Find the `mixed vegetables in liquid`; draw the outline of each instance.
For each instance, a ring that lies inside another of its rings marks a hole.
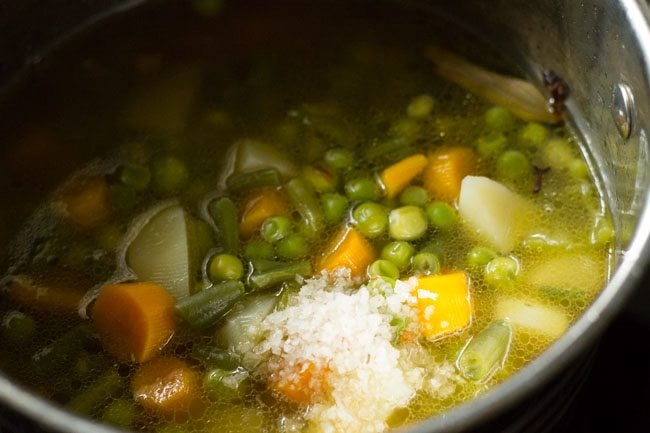
[[[148,432],[375,432],[412,423],[471,399],[520,369],[560,336],[592,300],[607,278],[613,232],[587,164],[565,127],[521,120],[506,108],[492,104],[436,76],[424,48],[437,44],[424,25],[403,24],[390,12],[354,16],[346,7],[324,12],[341,24],[337,35],[326,35],[315,12],[263,8],[259,11],[195,1],[195,11],[176,6],[189,23],[172,30],[168,50],[151,44],[152,36],[121,55],[118,65],[111,56],[88,55],[73,68],[91,83],[106,75],[119,77],[108,84],[125,96],[102,106],[107,94],[88,92],[106,111],[88,121],[82,103],[69,110],[54,132],[73,141],[93,138],[82,123],[99,124],[114,148],[70,175],[36,210],[13,242],[13,254],[0,300],[2,370],[70,410],[122,428]],[[238,43],[213,42],[232,28],[238,29]],[[299,30],[307,43],[294,37]]]

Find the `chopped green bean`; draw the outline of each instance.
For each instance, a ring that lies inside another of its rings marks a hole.
[[[494,106],[486,111],[484,117],[485,124],[488,129],[495,131],[504,132],[513,129],[516,125],[516,118],[510,111],[505,108],[498,106]]]
[[[349,150],[344,148],[334,148],[327,151],[324,156],[324,159],[326,163],[335,169],[341,171],[349,169],[354,166],[354,157],[353,153]]]
[[[428,200],[428,194],[427,190],[421,187],[417,186],[409,186],[403,190],[399,197],[400,204],[405,206],[408,205],[423,207],[425,206]]]
[[[227,197],[221,197],[209,204],[209,212],[215,224],[217,231],[217,236],[221,247],[227,252],[232,253],[236,253],[239,249],[240,240],[239,239],[239,227],[238,222],[237,209],[233,201]]]
[[[503,289],[511,287],[518,275],[519,271],[519,266],[517,261],[513,257],[499,256],[501,257],[496,257],[488,262],[485,268],[485,279],[488,284],[494,287]]]
[[[55,340],[35,353],[32,357],[32,361],[37,370],[41,373],[48,375],[57,370],[68,367],[72,364],[73,360],[77,358],[83,349],[83,345],[87,338],[91,335],[90,330],[87,325],[79,325],[66,332]]]
[[[228,350],[221,349],[212,345],[197,345],[199,344],[193,346],[191,354],[192,358],[210,367],[217,367],[226,370],[234,370],[240,366],[240,359],[238,355]]]
[[[294,178],[285,184],[284,189],[291,201],[294,207],[299,213],[306,232],[305,234],[311,238],[315,238],[322,232],[324,220],[319,201],[311,187],[302,179],[298,178]]]
[[[229,192],[233,193],[237,193],[251,189],[263,187],[276,187],[282,185],[282,177],[278,170],[274,168],[266,168],[257,171],[230,175],[226,180],[226,185]]]
[[[496,162],[496,169],[499,176],[504,179],[514,180],[523,178],[531,173],[531,165],[526,156],[522,152],[515,150],[507,150],[499,156]]]
[[[19,311],[10,311],[3,317],[1,326],[2,336],[6,339],[14,343],[24,343],[32,339],[36,331],[36,322],[32,317]]]
[[[375,160],[380,158],[384,158],[393,160],[397,160],[412,154],[413,150],[405,140],[401,138],[395,138],[379,143],[366,149],[365,155],[367,160]]]
[[[389,217],[389,233],[391,238],[397,240],[415,240],[420,238],[426,233],[428,226],[427,217],[423,209],[415,206],[405,206],[391,210]]]
[[[302,174],[304,178],[317,193],[331,192],[335,190],[339,179],[333,169],[327,166],[310,166],[312,165],[303,167]]]
[[[290,234],[276,243],[275,250],[279,258],[291,260],[306,257],[309,252],[309,244],[305,237],[298,234]]]
[[[400,271],[394,263],[388,260],[380,259],[373,262],[368,268],[367,272],[369,277],[377,277],[388,278],[394,280],[398,279],[400,275]]]
[[[204,376],[203,381],[203,388],[206,392],[208,397],[213,401],[230,402],[242,399],[250,389],[250,381],[248,372],[242,369],[237,369],[232,371],[228,371],[218,368],[209,370]]]
[[[120,177],[120,181],[124,184],[138,191],[143,191],[148,187],[151,179],[151,173],[148,167],[140,164],[128,164],[121,168]]]
[[[187,183],[189,179],[189,173],[185,164],[180,160],[174,157],[169,156],[156,160],[153,165],[152,176],[155,186],[158,192],[165,195],[173,194],[179,192]]]
[[[407,108],[407,113],[409,117],[419,119],[425,118],[430,115],[433,109],[435,101],[430,95],[422,94],[412,99]]]
[[[310,276],[312,272],[312,267],[310,261],[304,260],[305,261],[289,262],[276,262],[276,266],[262,271],[256,268],[253,273],[249,278],[249,283],[254,289],[261,290],[272,287],[285,281],[295,279],[296,275],[306,276]]]
[[[388,215],[386,210],[382,205],[368,201],[357,206],[354,210],[352,215],[354,224],[358,230],[368,238],[375,238],[385,233],[388,226]]]
[[[66,406],[71,411],[79,414],[90,415],[103,404],[123,392],[124,386],[123,380],[115,369],[111,369],[75,396]]]
[[[272,259],[274,256],[274,249],[272,244],[263,240],[259,239],[253,239],[246,243],[244,249],[244,257],[250,260],[257,259]]]
[[[129,400],[121,398],[113,401],[106,407],[102,413],[102,421],[108,424],[125,429],[129,428],[136,416],[138,412],[133,402]]]
[[[413,256],[411,265],[415,273],[421,275],[433,275],[439,273],[441,268],[439,256],[432,252],[424,251]]]
[[[228,281],[209,287],[195,294],[185,298],[177,302],[174,308],[176,313],[193,328],[201,329],[206,328],[215,324],[230,311],[232,307],[244,294],[244,285],[239,281]]]
[[[432,227],[442,230],[447,230],[456,225],[458,221],[458,216],[456,210],[447,203],[435,201],[426,206],[426,212],[429,222]]]
[[[381,196],[381,190],[378,184],[374,179],[368,178],[356,178],[347,182],[344,187],[345,192],[348,198],[353,201],[362,200],[377,201]]]
[[[397,266],[399,270],[403,270],[407,268],[414,253],[415,249],[408,242],[402,241],[393,241],[384,246],[381,252],[381,258],[390,261]]]
[[[457,365],[462,375],[465,379],[477,382],[482,382],[488,379],[503,363],[507,354],[511,340],[512,332],[510,324],[502,320],[497,320],[492,322],[478,334],[474,336],[463,350],[457,362]]]
[[[261,237],[266,241],[270,243],[274,243],[284,238],[290,234],[292,229],[292,223],[290,219],[284,216],[274,216],[266,219],[263,223],[260,230]]]
[[[332,224],[340,222],[343,219],[348,208],[349,202],[345,196],[337,193],[325,193],[320,197],[324,218],[326,222]]]
[[[476,246],[471,249],[468,253],[466,258],[469,266],[473,268],[483,270],[487,264],[489,262],[497,256],[496,252],[489,248],[480,246]]]
[[[230,254],[218,254],[211,259],[209,264],[208,271],[211,281],[216,282],[227,280],[238,280],[242,278],[244,271],[243,264],[239,258]]]
[[[502,152],[506,149],[507,145],[507,138],[501,133],[491,133],[487,135],[483,135],[479,137],[476,144],[477,150],[480,155],[484,157],[494,157]]]

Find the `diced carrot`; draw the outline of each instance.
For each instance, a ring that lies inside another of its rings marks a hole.
[[[76,314],[81,299],[91,285],[76,279],[72,275],[67,278],[59,276],[52,276],[50,282],[43,283],[40,278],[33,277],[26,275],[17,275],[10,280],[9,287],[9,294],[12,300],[26,307],[41,311]]]
[[[264,221],[271,216],[290,216],[290,207],[284,194],[280,191],[274,188],[263,188],[256,191],[245,203],[239,226],[240,236],[246,240],[259,230]]]
[[[449,202],[456,200],[459,195],[461,182],[464,177],[472,173],[475,169],[477,159],[473,150],[466,147],[452,147],[450,148],[444,148],[430,154],[428,166],[425,168],[423,177],[425,187],[432,196],[437,199]]]
[[[376,256],[376,252],[372,244],[362,235],[355,229],[351,227],[344,227],[331,241],[325,251],[323,257],[316,267],[318,272],[325,270],[332,271],[340,267],[346,267],[350,269],[352,276],[363,276],[366,272],[367,266],[375,260]]]
[[[107,219],[110,212],[109,195],[109,191],[106,179],[102,176],[96,176],[85,180],[73,186],[63,193],[56,202],[57,207],[65,217],[75,225],[82,229],[90,229],[95,227]]]
[[[164,356],[156,358],[140,366],[133,376],[131,383],[131,388],[134,400],[147,409],[165,417],[172,418],[178,420],[185,419],[202,408],[200,383],[196,373],[183,361],[177,358]]]
[[[95,303],[92,314],[94,322],[101,335],[106,350],[122,361],[144,362],[154,357],[170,338],[174,332],[176,320],[173,312],[174,298],[163,288],[157,284],[144,282],[137,282],[107,285],[103,287]]]
[[[428,164],[428,160],[424,154],[416,154],[403,159],[396,163],[384,169],[380,175],[380,179],[384,187],[387,197],[391,199],[398,195],[405,187],[409,185],[414,178],[417,177]]]
[[[458,331],[468,326],[471,320],[472,311],[468,279],[465,273],[458,272],[449,274],[428,276],[418,279],[418,285],[414,292],[420,330],[426,338],[431,340],[436,339],[444,335]]]
[[[292,402],[302,404],[308,404],[314,401],[316,397],[324,392],[326,387],[325,379],[325,370],[319,368],[312,362],[298,363],[295,368],[288,371],[286,369],[274,374],[271,379],[271,388],[276,391]]]

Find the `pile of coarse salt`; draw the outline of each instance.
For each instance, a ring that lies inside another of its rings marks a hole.
[[[424,370],[410,363],[405,354],[391,344],[397,330],[389,324],[396,316],[410,318],[414,314],[408,304],[413,302],[411,293],[417,281],[398,281],[394,288],[387,284],[379,284],[372,287],[362,286],[357,289],[347,270],[341,269],[333,273],[323,273],[320,277],[306,280],[300,291],[284,310],[272,313],[261,323],[267,338],[258,347],[258,352],[271,355],[266,374],[290,380],[302,366],[312,364],[319,370],[327,371],[324,395],[314,401],[306,415],[313,431],[328,433],[378,433],[387,429],[386,420],[395,409],[406,406],[414,395],[423,386]]]

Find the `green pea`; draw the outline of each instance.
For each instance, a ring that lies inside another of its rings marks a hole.
[[[326,166],[321,166],[317,167],[313,166],[305,166],[302,171],[302,174],[304,178],[311,186],[315,191],[321,193],[334,191],[337,185],[338,179],[336,173],[330,168]]]
[[[6,313],[2,321],[1,327],[2,335],[5,338],[15,343],[23,343],[31,339],[34,335],[36,331],[36,321],[30,316],[18,311],[11,311]]]
[[[263,240],[259,239],[255,239],[246,243],[244,250],[244,257],[250,260],[255,259],[270,259],[274,258],[274,252],[273,245]]]
[[[349,202],[345,196],[337,193],[323,193],[320,198],[323,214],[325,221],[331,224],[340,222],[343,219],[348,208]]]
[[[368,268],[368,277],[376,277],[387,278],[395,280],[399,278],[400,272],[397,266],[392,262],[388,260],[380,259],[373,262]]]
[[[496,168],[498,175],[502,178],[512,180],[520,179],[530,174],[531,170],[531,165],[526,156],[522,152],[515,150],[508,150],[499,156],[496,162]]]
[[[399,240],[415,240],[420,238],[426,233],[428,226],[427,217],[423,209],[415,206],[405,206],[391,210],[389,216],[389,233],[392,239]]]
[[[582,159],[576,158],[569,163],[569,171],[573,177],[580,179],[589,179],[589,168],[586,162]]]
[[[399,197],[399,203],[405,206],[410,205],[424,207],[428,200],[428,194],[427,190],[421,187],[417,186],[409,186],[403,190]]]
[[[483,269],[487,264],[489,262],[497,256],[496,252],[489,248],[480,246],[476,246],[471,249],[468,253],[466,257],[467,262],[469,266],[475,268],[479,269]]]
[[[431,275],[436,274],[440,271],[441,265],[439,257],[435,253],[429,252],[421,252],[413,256],[411,265],[415,273],[422,275]]]
[[[270,243],[274,243],[284,238],[290,234],[292,227],[292,223],[289,218],[282,216],[274,216],[266,219],[262,225],[260,231],[261,237],[266,241]]]
[[[478,152],[481,156],[486,157],[493,157],[501,153],[506,149],[507,145],[507,139],[504,134],[500,133],[492,133],[480,136],[477,141],[476,146]]]
[[[488,262],[485,268],[485,274],[484,278],[489,285],[496,288],[505,289],[510,288],[517,278],[519,271],[519,267],[518,263],[513,257],[501,256],[493,259]]]
[[[305,237],[297,234],[290,234],[276,243],[275,248],[277,255],[282,258],[290,260],[305,257],[309,252],[309,244]]]
[[[163,194],[171,194],[179,192],[187,183],[189,179],[189,173],[185,164],[180,160],[174,157],[169,156],[156,160],[153,165],[153,176],[154,183],[158,191]]]
[[[533,122],[529,122],[519,131],[518,138],[521,143],[529,146],[538,148],[545,142],[548,136],[549,131],[546,127],[538,123]]]
[[[218,254],[211,259],[209,264],[208,273],[212,281],[215,282],[227,280],[238,280],[242,278],[244,271],[243,264],[239,258],[233,255],[227,254]]]
[[[125,185],[129,186],[138,191],[143,191],[148,187],[151,179],[151,173],[148,167],[138,164],[127,164],[122,169],[120,173],[120,181]]]
[[[381,191],[379,186],[375,180],[370,178],[357,178],[349,181],[345,184],[344,189],[347,196],[350,200],[368,200],[377,201],[381,196]]]
[[[344,148],[334,148],[327,151],[324,156],[324,161],[330,166],[337,170],[346,170],[352,168],[354,165],[354,157],[353,153],[349,150]]]
[[[407,108],[407,112],[408,116],[413,118],[420,119],[425,118],[430,115],[433,109],[435,101],[430,95],[422,94],[412,99]]]
[[[112,402],[106,407],[102,413],[102,421],[106,423],[117,427],[126,429],[131,425],[138,412],[133,402],[125,399],[117,399]]]
[[[381,252],[381,258],[390,261],[396,265],[400,270],[404,270],[409,264],[411,258],[416,250],[408,242],[402,241],[394,241],[385,245]]]
[[[456,225],[458,218],[456,210],[448,204],[443,202],[431,202],[426,208],[426,212],[429,222],[432,227],[442,230],[446,230]]]
[[[412,118],[404,118],[396,121],[391,127],[391,134],[400,141],[404,143],[411,143],[415,141],[420,135],[421,129],[421,123]]]
[[[374,238],[384,234],[388,226],[388,216],[386,210],[382,205],[368,201],[357,206],[354,210],[352,215],[354,224],[361,233],[370,238]]]
[[[516,124],[516,117],[508,110],[499,106],[494,106],[486,111],[484,115],[485,126],[490,130],[502,132],[510,130],[514,128]]]

